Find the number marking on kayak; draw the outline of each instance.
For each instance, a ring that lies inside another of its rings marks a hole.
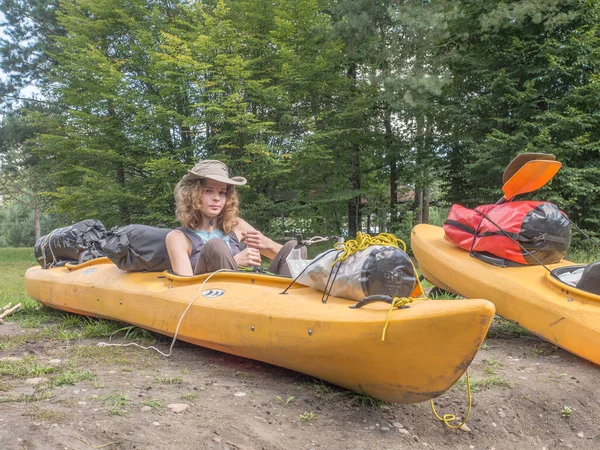
[[[221,296],[225,294],[225,291],[220,289],[210,289],[202,292],[202,296],[208,298],[216,298]]]

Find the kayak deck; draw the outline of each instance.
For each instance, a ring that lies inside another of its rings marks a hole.
[[[193,277],[182,277],[160,273],[130,273],[119,270],[113,263],[100,260],[92,264],[43,270],[39,267],[29,269],[25,276],[26,289],[31,297],[50,307],[85,315],[118,320],[167,335],[172,336],[186,308],[195,299],[181,322],[177,338],[205,347],[273,364],[308,374],[385,401],[409,403],[427,400],[440,395],[454,384],[470,364],[485,336],[494,314],[494,305],[484,300],[471,300],[462,302],[417,300],[407,308],[392,311],[384,342],[382,334],[390,306],[382,303],[368,305],[360,309],[350,309],[356,302],[332,297],[325,303],[321,302],[322,292],[300,285],[294,285],[285,295],[280,294],[292,280],[253,273],[218,273]]]
[[[421,271],[427,280],[439,287],[467,298],[483,297],[493,302],[499,315],[516,323],[535,334],[564,349],[597,364],[600,364],[600,296],[582,291],[555,280],[543,266],[510,267],[502,268],[488,264],[470,256],[468,251],[462,250],[444,239],[443,228],[430,225],[419,225],[413,229],[411,236],[411,245]],[[567,261],[547,266],[550,270],[574,264]]]

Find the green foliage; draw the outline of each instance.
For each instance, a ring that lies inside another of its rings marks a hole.
[[[3,115],[0,134],[0,180],[11,182],[2,186],[18,187],[24,200],[36,198],[42,211],[42,230],[57,218],[62,226],[86,218],[97,218],[108,227],[135,222],[174,227],[173,186],[198,157],[221,159],[250,183],[240,190],[243,217],[279,239],[292,230],[310,234],[351,234],[357,231],[393,231],[406,239],[414,222],[442,223],[445,209],[452,201],[471,206],[498,200],[503,169],[516,154],[526,151],[555,153],[565,166],[553,182],[534,196],[556,202],[574,221],[593,234],[600,234],[600,175],[598,106],[600,54],[600,6],[593,0],[552,0],[400,2],[393,1],[237,0],[151,2],[135,0],[0,1],[0,9],[6,16],[7,37],[0,42],[0,66],[8,75],[3,91],[13,94],[32,80],[43,90],[44,102],[24,102],[12,113]],[[31,245],[31,209],[17,207],[13,196],[0,212],[0,245]],[[401,205],[397,199],[408,192]]]
[[[4,207],[0,206],[0,247],[34,247],[35,241],[34,212],[27,206],[16,201],[4,205]],[[58,215],[42,213],[40,219],[41,236],[64,224],[65,218]],[[28,250],[33,258],[33,248]]]
[[[549,187],[534,195],[538,198],[554,201],[576,221],[591,230],[598,230],[598,150],[598,121],[594,110],[598,100],[597,73],[600,55],[597,50],[600,37],[598,21],[599,8],[597,2],[572,0],[564,1],[544,1],[487,2],[479,1],[457,4],[458,13],[448,22],[452,38],[449,42],[454,51],[448,65],[455,75],[453,84],[446,89],[448,164],[447,184],[451,200],[470,205],[493,202],[499,198],[502,171],[511,158],[523,151],[555,153],[565,167]]]

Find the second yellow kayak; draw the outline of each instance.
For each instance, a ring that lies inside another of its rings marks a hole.
[[[577,289],[561,282],[554,277],[542,266],[507,267],[500,268],[471,257],[468,251],[463,250],[444,239],[444,229],[430,225],[417,225],[413,230],[411,236],[411,245],[421,271],[425,278],[436,286],[467,298],[486,298],[493,302],[499,315],[518,324],[533,333],[566,350],[582,357],[596,364],[600,364],[600,296]],[[574,264],[567,261],[547,266],[550,270]]]

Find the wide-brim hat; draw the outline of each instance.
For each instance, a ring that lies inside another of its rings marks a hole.
[[[229,175],[229,170],[226,164],[217,160],[204,160],[197,163],[188,173],[184,175],[179,183],[181,185],[189,183],[199,179],[210,179],[232,185],[245,185],[248,181],[244,178],[239,176],[231,177]]]

